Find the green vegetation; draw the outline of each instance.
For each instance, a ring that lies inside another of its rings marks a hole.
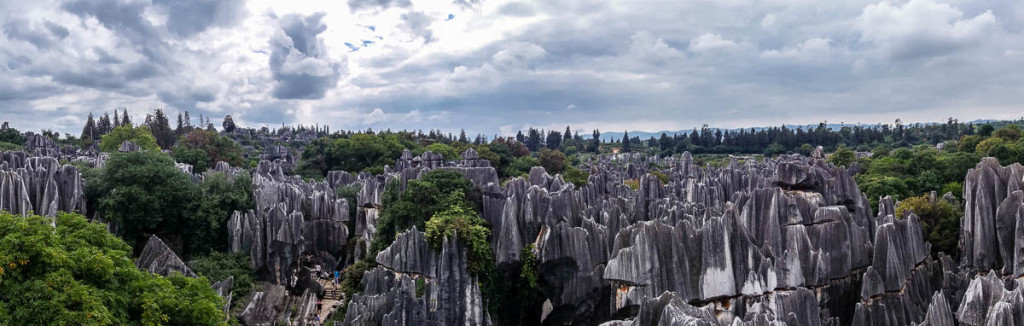
[[[443,242],[447,238],[453,238],[457,236],[458,240],[467,247],[467,269],[470,274],[478,275],[490,266],[493,270],[494,258],[488,238],[490,234],[486,221],[479,217],[479,213],[475,212],[465,199],[465,195],[461,191],[457,190],[448,194],[441,204],[445,208],[431,217],[426,223],[426,239],[435,250],[440,250]]]
[[[131,124],[113,128],[110,132],[103,135],[99,145],[100,150],[104,152],[116,152],[120,146],[125,141],[130,141],[139,146],[144,150],[161,150],[157,144],[156,140],[147,127],[141,125],[134,128]]]
[[[211,282],[217,282],[225,280],[229,277],[233,277],[232,291],[235,297],[241,298],[246,296],[252,289],[254,285],[253,276],[253,271],[250,265],[250,258],[245,253],[235,253],[213,252],[208,255],[193,259],[188,264],[198,275],[206,277]],[[241,302],[236,300],[234,304]]]
[[[0,151],[18,151],[23,150],[24,147],[22,145],[18,145],[13,143],[5,142],[0,141]]]
[[[416,297],[422,297],[425,291],[426,283],[424,279],[425,278],[419,277],[415,279],[415,293]]]
[[[119,234],[130,244],[137,247],[141,246],[148,234],[158,234],[170,243],[180,243],[180,235],[188,228],[184,222],[191,220],[189,207],[197,200],[195,187],[190,178],[174,166],[174,162],[168,155],[154,151],[142,151],[127,153],[116,153],[112,155],[101,172],[97,192],[101,195],[97,199],[101,215],[116,225]]]
[[[252,180],[248,173],[243,173],[233,178],[229,177],[223,173],[214,173],[207,176],[201,183],[197,185],[201,200],[196,201],[192,206],[183,208],[192,210],[186,225],[183,235],[185,242],[185,251],[188,255],[205,254],[211,251],[227,251],[229,242],[227,225],[231,215],[234,211],[244,211],[253,207],[252,196]]]
[[[933,253],[942,252],[956,256],[958,251],[957,244],[960,220],[963,213],[958,204],[946,201],[941,198],[932,199],[929,195],[908,198],[901,201],[896,205],[895,216],[902,218],[912,212],[920,218],[925,239],[933,245],[932,249]]]
[[[581,187],[588,183],[589,173],[580,169],[569,166],[566,170],[562,176],[564,181],[572,183],[577,187]]]
[[[841,147],[838,149],[827,158],[827,162],[835,164],[836,166],[849,167],[851,163],[856,160],[856,155],[854,151],[849,149],[845,147]]]
[[[384,205],[377,223],[378,230],[370,249],[370,257],[375,257],[378,252],[386,248],[393,242],[396,235],[415,226],[421,230],[425,230],[427,219],[447,209],[450,203],[447,197],[452,193],[469,194],[473,191],[473,184],[456,171],[444,169],[436,169],[426,173],[418,180],[409,180],[405,191],[399,191],[397,182],[388,185],[382,199]]]
[[[225,318],[221,310],[224,302],[213,290],[206,278],[188,278],[177,273],[165,278],[136,269],[131,259],[129,246],[106,231],[105,225],[89,222],[79,215],[62,213],[57,215],[55,228],[50,226],[50,218],[32,215],[25,218],[0,211],[0,294],[0,325],[116,325],[133,324],[156,325],[223,325]]]
[[[6,143],[18,146],[20,148],[25,142],[25,138],[21,134],[19,130],[12,128],[8,127],[8,128],[0,130],[0,143]]]
[[[153,150],[128,153],[114,153],[101,170],[84,169],[83,174],[87,182],[86,194],[91,200],[95,200],[101,215],[115,224],[119,235],[139,250],[148,234],[157,234],[184,257],[207,254],[212,251],[227,251],[227,221],[234,210],[243,210],[251,207],[251,179],[246,173],[231,179],[221,173],[212,174],[199,184],[193,183],[191,177],[176,168],[172,159],[165,154]]]
[[[194,173],[201,173],[206,170],[215,167],[217,161],[223,161],[228,163],[233,166],[241,166],[243,155],[242,147],[237,143],[227,137],[222,136],[215,132],[201,130],[197,129],[181,137],[174,148],[173,153],[175,160],[182,163],[192,164]]]
[[[553,175],[557,173],[561,173],[565,171],[567,164],[567,157],[561,152],[557,150],[550,150],[546,148],[542,148],[538,154],[538,160],[541,166],[545,168],[546,172]]]

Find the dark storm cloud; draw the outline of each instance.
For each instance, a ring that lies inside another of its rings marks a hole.
[[[278,20],[282,32],[274,35],[270,40],[271,50],[269,64],[275,83],[272,93],[275,98],[282,99],[321,99],[327,91],[335,87],[341,75],[341,63],[329,57],[323,42],[318,36],[325,31],[327,27],[322,21],[325,13],[321,12],[304,17],[296,14],[285,15]]]
[[[246,17],[245,0],[155,0],[154,4],[166,9],[168,13],[167,29],[172,33],[184,37],[194,35],[214,26],[227,27],[235,25]]]
[[[412,5],[410,0],[349,0],[348,2],[349,8],[353,11],[368,9],[385,9],[393,7],[406,8]]]

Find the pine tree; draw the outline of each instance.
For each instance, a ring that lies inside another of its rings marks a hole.
[[[115,114],[113,120],[113,124],[115,128],[118,127],[120,127],[122,124],[119,115],[118,111],[115,108],[114,112]]]
[[[570,127],[567,125],[566,129],[563,135],[563,143],[569,141],[571,138],[572,140],[572,133]]]
[[[132,122],[126,108],[123,108],[122,120],[121,125],[124,126],[129,126],[133,123]]]
[[[631,151],[631,141],[628,134],[628,130],[624,132],[624,135],[622,141],[623,142],[622,151],[627,153]]]
[[[112,129],[112,125],[111,120],[109,114],[105,112],[103,116],[99,120],[97,124],[98,131],[101,135],[109,133]]]
[[[467,140],[466,134],[464,129],[461,129],[458,141],[464,143],[468,143],[468,138]]]
[[[226,115],[223,121],[222,126],[224,131],[229,133],[234,131],[236,128],[236,126],[231,115]]]
[[[86,123],[83,129],[82,136],[79,138],[83,139],[98,140],[101,135],[98,130],[92,113],[90,112]]]

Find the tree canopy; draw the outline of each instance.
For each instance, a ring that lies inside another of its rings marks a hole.
[[[56,219],[56,228],[49,225],[50,218],[33,215],[25,217],[0,212],[0,294],[0,325],[224,325],[225,317],[221,309],[224,301],[214,292],[206,278],[188,278],[175,273],[168,277],[154,275],[136,268],[131,259],[129,246],[108,232],[104,224],[88,222],[85,218],[75,214],[59,213]]]
[[[100,150],[104,152],[113,152],[117,151],[121,144],[125,141],[130,141],[139,146],[144,150],[160,150],[155,138],[145,126],[140,126],[134,127],[129,124],[114,128],[109,133],[102,135],[102,139],[99,145]]]

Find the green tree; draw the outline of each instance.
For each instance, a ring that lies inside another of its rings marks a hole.
[[[224,325],[223,300],[214,292],[206,278],[188,278],[176,273],[166,277],[150,274],[135,267],[129,254],[130,247],[107,231],[105,225],[88,221],[79,215],[59,213],[56,219],[56,227],[49,226],[51,218],[32,215],[25,217],[0,212],[0,321],[2,325]]]
[[[920,218],[924,234],[927,241],[933,244],[933,253],[942,252],[955,256],[957,255],[957,244],[960,220],[962,213],[958,205],[937,198],[933,201],[928,194],[904,199],[897,203],[895,212],[897,217],[901,218],[912,212]]]
[[[246,171],[241,174],[232,178],[223,173],[219,172],[208,175],[198,186],[200,198],[195,203],[195,212],[188,215],[187,227],[183,228],[182,236],[184,247],[184,252],[189,256],[206,254],[212,251],[227,251],[229,240],[227,226],[227,222],[234,211],[243,211],[252,207],[252,179]]]
[[[561,173],[566,170],[567,160],[565,154],[557,150],[552,150],[544,148],[538,154],[538,160],[540,165],[544,167],[546,171],[552,174]]]
[[[844,147],[838,149],[827,158],[827,161],[834,164],[838,166],[848,167],[851,163],[855,161],[856,157],[854,151]]]
[[[237,298],[243,298],[250,292],[254,285],[253,278],[253,273],[249,255],[240,252],[236,253],[212,252],[208,255],[192,259],[188,264],[194,272],[201,276],[205,277],[211,282],[219,282],[231,277],[233,278],[232,287],[233,296]],[[233,303],[241,302],[243,300],[237,300]]]
[[[178,243],[181,234],[188,225],[197,196],[197,188],[189,176],[180,171],[169,156],[160,152],[150,151],[125,153],[114,153],[107,161],[101,173],[98,192],[103,196],[98,199],[99,209],[102,216],[115,224],[119,232],[129,244],[140,246],[148,234],[159,234],[171,243]]]
[[[180,137],[173,150],[174,158],[179,162],[193,164],[193,172],[200,173],[215,166],[216,162],[223,161],[228,163],[233,166],[241,166],[243,158],[243,150],[241,146],[233,140],[214,132],[198,129]]]
[[[980,155],[988,155],[989,151],[998,145],[1004,145],[1008,143],[1004,139],[992,137],[993,138],[988,138],[981,141],[976,147],[975,152]]]
[[[134,127],[131,125],[125,125],[112,129],[110,133],[102,135],[102,139],[99,145],[100,150],[104,152],[116,152],[120,146],[125,141],[130,141],[139,146],[144,150],[161,150],[154,137],[146,127],[142,126]]]
[[[442,143],[435,143],[427,146],[426,145],[426,149],[434,153],[442,155],[445,161],[449,161],[460,160],[461,158],[458,152],[450,146]]]
[[[16,145],[24,145],[25,139],[17,129],[11,128],[9,127],[5,129],[0,129],[0,142],[8,143]]]
[[[540,162],[536,159],[529,156],[525,156],[514,159],[511,163],[505,170],[504,175],[511,177],[524,176],[528,174],[532,167],[536,166],[540,166]]]
[[[855,178],[862,192],[866,193],[872,208],[878,207],[878,198],[889,195],[897,199],[909,197],[910,190],[904,181],[897,177],[868,174],[861,174]]]
[[[995,145],[988,150],[987,155],[988,156],[996,158],[1001,164],[1006,165],[1021,161],[1021,151],[1019,147],[1013,144],[1001,143]]]

